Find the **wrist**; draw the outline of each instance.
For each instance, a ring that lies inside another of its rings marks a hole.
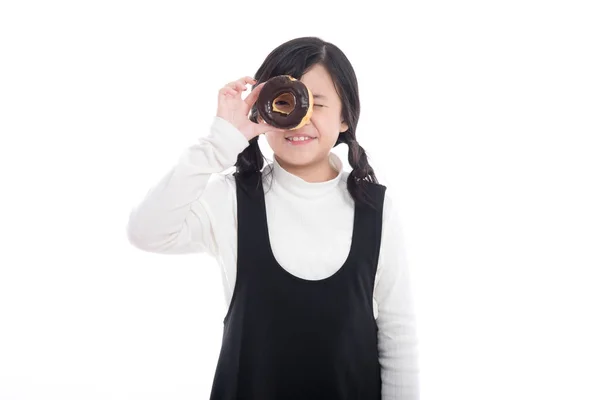
[[[249,141],[255,137],[253,136],[256,136],[253,131],[252,126],[248,124],[247,124],[240,126],[236,126],[236,127],[248,141]]]

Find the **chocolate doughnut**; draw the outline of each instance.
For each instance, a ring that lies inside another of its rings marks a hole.
[[[259,117],[268,124],[276,128],[292,130],[298,129],[306,124],[310,120],[313,109],[313,95],[306,85],[289,75],[280,75],[267,80],[260,92],[256,103]]]

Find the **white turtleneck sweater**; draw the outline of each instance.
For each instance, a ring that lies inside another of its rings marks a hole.
[[[232,174],[225,172],[236,163],[237,157],[249,144],[243,134],[226,120],[215,117],[208,133],[184,151],[178,163],[148,192],[146,196],[131,212],[127,228],[128,236],[132,245],[146,251],[166,254],[203,253],[212,255],[221,267],[226,306],[229,307],[235,284],[237,260],[237,212],[235,182]],[[272,179],[266,178],[264,187],[268,227],[273,253],[280,265],[291,273],[305,279],[316,280],[328,277],[341,267],[349,252],[353,225],[353,202],[345,186],[349,172],[344,171],[341,160],[334,153],[330,153],[330,161],[339,173],[333,180],[317,183],[310,183],[286,171],[275,161],[264,168],[263,174],[273,171]],[[419,376],[416,325],[406,256],[399,216],[387,190],[384,204],[381,248],[374,290],[374,313],[378,326],[378,343],[382,377],[382,399],[387,400],[414,400],[419,398]]]

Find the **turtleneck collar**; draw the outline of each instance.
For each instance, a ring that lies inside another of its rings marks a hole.
[[[319,198],[329,193],[337,187],[343,174],[343,165],[341,159],[334,153],[330,151],[329,158],[329,162],[338,173],[336,177],[330,180],[322,182],[308,182],[301,178],[285,170],[277,161],[274,156],[272,165],[273,171],[273,179],[276,184],[285,190],[296,196],[306,198]]]

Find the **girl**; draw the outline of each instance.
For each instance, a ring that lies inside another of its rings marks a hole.
[[[211,399],[253,399],[268,400],[415,399],[419,397],[416,328],[411,291],[398,213],[383,185],[378,184],[363,148],[357,143],[356,132],[360,109],[357,80],[350,62],[337,46],[314,37],[303,37],[285,42],[270,53],[253,78],[245,77],[226,84],[218,93],[217,113],[207,135],[185,150],[179,161],[131,213],[127,229],[130,242],[139,249],[157,253],[206,253],[214,256],[221,267],[227,308],[221,350],[214,377]],[[257,121],[256,101],[264,82],[275,75],[289,74],[304,83],[315,95],[314,111],[310,123],[296,131],[276,129]],[[352,170],[348,173],[331,149],[342,142],[349,147],[348,158]],[[263,133],[275,156],[265,167],[257,139]],[[249,83],[254,85],[245,100],[241,96]],[[292,136],[303,136],[308,140],[292,141]],[[235,165],[235,173],[224,172]]]

